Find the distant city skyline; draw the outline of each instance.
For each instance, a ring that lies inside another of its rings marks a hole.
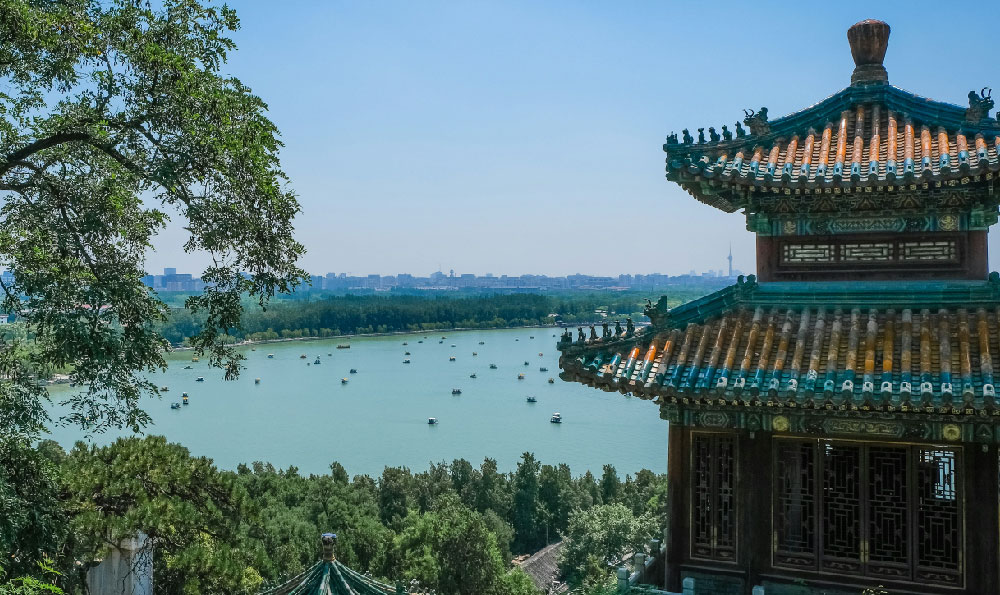
[[[728,214],[697,202],[665,179],[662,146],[668,134],[741,121],[744,108],[768,107],[773,120],[848,86],[854,66],[844,31],[863,18],[884,18],[893,31],[885,61],[892,85],[920,90],[935,99],[965,106],[970,89],[1000,84],[980,60],[956,60],[953,53],[928,50],[927,11],[902,2],[859,2],[770,5],[758,11],[734,0],[711,3],[652,2],[610,3],[546,2],[460,3],[432,0],[421,2],[286,2],[276,11],[272,2],[243,0],[235,7],[242,22],[225,73],[238,77],[269,105],[269,114],[283,135],[282,165],[303,206],[295,228],[307,251],[300,264],[306,271],[431,272],[439,266],[479,274],[556,274],[681,273],[719,267],[731,243],[737,267],[754,271],[756,247],[741,213]],[[933,8],[936,31],[962,31],[967,56],[991,55],[994,20]],[[209,258],[181,251],[186,235],[176,216],[145,265],[152,270],[172,265],[187,271],[202,271]],[[780,68],[773,72],[733,48],[752,38],[755,56],[780,57]],[[1000,257],[1000,238],[989,243]],[[698,48],[697,57],[677,48]]]

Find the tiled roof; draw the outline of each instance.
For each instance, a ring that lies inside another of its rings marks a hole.
[[[993,274],[990,281],[926,282],[850,282],[742,283],[655,317],[654,325],[631,336],[560,344],[563,378],[662,402],[672,399],[699,399],[738,406],[768,404],[823,408],[828,406],[922,412],[971,409],[982,411],[995,409],[994,371],[1000,351],[1000,276]]]
[[[922,182],[953,182],[961,186],[993,179],[1000,168],[1000,123],[986,116],[969,122],[965,108],[928,100],[888,85],[869,87],[850,87],[812,107],[763,126],[757,133],[728,140],[722,138],[701,142],[665,144],[668,178],[681,184],[698,199],[729,212],[740,208],[740,192],[750,188],[819,191],[828,188],[890,187]]]
[[[557,581],[560,575],[558,567],[558,559],[564,543],[561,541],[550,545],[537,552],[520,564],[521,569],[528,574],[537,588],[543,593],[562,593],[568,590],[568,586],[563,582]]]
[[[395,587],[384,584],[354,571],[334,559],[333,561],[321,561],[279,586],[263,591],[260,595],[387,595],[401,593],[406,591],[397,591]]]

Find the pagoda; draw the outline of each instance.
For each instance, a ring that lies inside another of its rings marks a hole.
[[[337,560],[335,554],[337,535],[332,533],[324,533],[321,537],[323,552],[321,560],[298,575],[275,587],[262,591],[260,595],[405,595],[410,591],[400,584],[393,586],[379,582],[367,576],[352,570]]]
[[[665,298],[647,308],[650,326],[564,334],[560,342],[562,378],[654,401],[669,424],[669,526],[666,531],[665,585],[667,590],[719,594],[854,594],[880,585],[893,594],[986,594],[1000,591],[1000,463],[1000,415],[994,377],[994,353],[1000,353],[1000,276],[987,270],[987,231],[998,219],[1000,126],[988,88],[970,92],[968,107],[934,101],[890,85],[883,63],[890,32],[888,24],[868,19],[852,26],[847,35],[856,67],[847,88],[799,112],[771,121],[766,108],[745,111],[742,123],[670,135],[665,145],[667,178],[700,201],[727,212],[742,210],[757,239],[757,273],[704,298],[670,309]]]

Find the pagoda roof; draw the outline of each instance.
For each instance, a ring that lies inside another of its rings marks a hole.
[[[686,130],[682,141],[672,134],[663,148],[667,155],[667,175],[701,201],[730,213],[747,205],[748,193],[832,192],[848,189],[904,190],[915,184],[962,186],[994,179],[1000,167],[1000,122],[989,114],[994,104],[987,89],[970,92],[970,104],[967,108],[926,98],[888,84],[881,62],[888,39],[888,25],[875,21],[864,21],[851,28],[852,52],[856,49],[852,33],[867,29],[880,31],[881,56],[867,58],[854,55],[858,65],[850,86],[809,107],[769,122],[766,108],[746,114],[747,134],[738,123],[735,138],[724,127],[721,134],[710,127],[707,140],[702,132],[696,140]]]
[[[1000,339],[1000,275],[993,273],[989,281],[799,282],[757,284],[753,278],[668,311],[660,305],[646,309],[654,324],[635,333],[574,342],[565,334],[559,348],[563,379],[655,400],[662,405],[677,403],[735,408],[774,406],[821,410],[900,412],[915,415],[969,412],[1000,414],[995,400],[994,363]]]
[[[285,583],[261,592],[261,595],[393,595],[406,592],[356,572],[336,560],[325,560],[316,563]]]

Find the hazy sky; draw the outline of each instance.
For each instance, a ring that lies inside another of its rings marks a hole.
[[[234,36],[240,49],[225,68],[265,99],[286,145],[281,159],[304,209],[295,226],[308,251],[301,264],[312,273],[429,273],[439,268],[479,274],[670,273],[723,268],[730,241],[736,268],[753,271],[754,245],[742,214],[726,214],[697,202],[664,177],[663,141],[669,132],[735,123],[747,108],[768,107],[772,119],[806,107],[847,86],[853,67],[845,29],[864,17],[884,19],[893,27],[885,63],[892,84],[936,99],[966,105],[968,90],[1000,85],[1000,53],[996,35],[1000,2],[955,5],[927,2],[628,2],[235,1],[243,28]],[[171,228],[147,263],[152,272],[166,265],[197,273],[204,260],[181,252],[182,232]],[[1000,240],[992,233],[993,268],[999,264]]]

